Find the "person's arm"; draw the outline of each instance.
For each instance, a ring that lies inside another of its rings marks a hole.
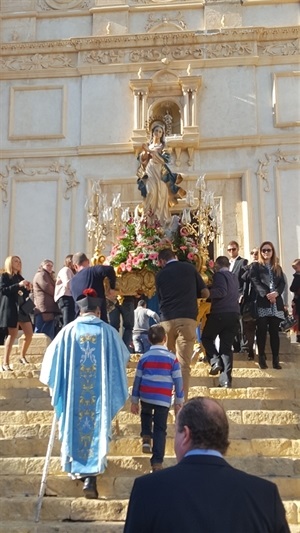
[[[175,389],[175,405],[179,405],[182,406],[184,399],[183,382],[181,368],[179,363],[177,359],[175,359],[174,362],[172,372],[172,377]]]
[[[136,370],[133,386],[131,400],[132,404],[138,404],[140,397],[140,387],[142,376],[142,364],[140,359],[139,361]]]
[[[220,272],[216,272],[214,276],[213,284],[210,290],[210,297],[213,299],[222,299],[227,296],[228,290],[228,286],[225,275],[224,275]]]
[[[160,322],[160,319],[157,313],[149,309],[147,309],[146,312],[147,312],[147,316],[151,317],[156,323]]]
[[[11,283],[10,284],[11,280],[7,274],[3,274],[0,278],[0,294],[2,294],[6,296],[11,296],[9,295],[15,294],[23,287],[22,282],[15,283]]]
[[[262,298],[266,297],[266,296],[268,292],[266,288],[267,287],[262,284],[260,277],[259,266],[258,262],[251,267],[250,272],[250,278],[252,285],[254,289]]]
[[[116,283],[116,275],[115,271],[113,267],[108,265],[101,265],[101,271],[103,278],[107,277],[109,280],[111,289],[115,289]]]
[[[62,283],[64,288],[69,288],[70,286],[70,281],[73,277],[74,275],[71,269],[69,268],[63,268],[59,273],[60,278],[61,282]]]

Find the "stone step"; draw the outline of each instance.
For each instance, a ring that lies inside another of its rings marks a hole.
[[[272,477],[300,477],[300,456],[294,457],[265,457],[256,454],[243,457],[226,456],[226,460],[234,467],[243,470],[251,474]],[[108,456],[108,465],[102,478],[110,477],[115,478],[122,476],[128,477],[135,477],[149,471],[149,455],[142,455],[140,454],[136,456],[132,455],[126,456]],[[44,467],[45,457],[34,457],[30,458],[14,457],[8,459],[0,457],[0,477],[4,476],[28,476],[29,478],[34,475],[41,476]],[[52,456],[49,465],[49,476],[66,476],[61,472],[60,458]],[[171,457],[166,457],[164,461],[164,466],[166,467],[174,465],[176,461],[174,455]]]
[[[125,520],[128,500],[107,500],[103,499],[93,500],[88,500],[84,498],[49,498],[45,497],[43,501],[41,512],[41,521],[60,521],[64,520],[81,521],[89,521],[93,520],[104,521],[106,520],[119,522]],[[21,498],[0,498],[0,512],[2,520],[19,521],[32,521],[35,513],[37,499],[32,497]],[[292,524],[299,524],[300,506],[300,500],[283,500],[286,509],[288,522]]]
[[[124,522],[105,522],[95,521],[90,523],[76,522],[71,521],[65,522],[51,521],[35,523],[31,522],[24,523],[23,521],[20,522],[4,521],[0,524],[0,533],[77,533],[123,533]],[[299,525],[294,525],[290,524],[290,533],[300,533]]]
[[[25,522],[21,521],[11,522],[13,521],[2,521],[0,525],[0,533],[123,533],[124,522],[102,522],[104,521],[85,522],[63,521],[65,522],[51,521],[36,523],[32,521]],[[296,533],[296,529],[295,532],[291,528],[291,533]]]
[[[300,455],[300,439],[274,438],[248,439],[231,439],[228,454],[230,456],[246,456],[254,454],[258,454],[266,456],[289,457]],[[2,458],[21,457],[44,457],[46,454],[49,438],[41,438],[37,441],[35,437],[31,438],[0,439],[0,455]],[[109,453],[112,456],[118,455],[128,456],[141,454],[141,438],[137,435],[132,437],[128,436],[113,439],[110,444]],[[165,453],[168,457],[174,454],[174,438],[167,435]],[[60,444],[58,440],[55,440],[53,448],[53,456],[59,456],[60,452]]]
[[[0,476],[0,489],[1,493],[10,498],[18,496],[33,497],[38,495],[41,482],[41,475],[13,476]],[[122,472],[116,477],[110,476],[106,473],[102,476],[98,476],[97,485],[100,496],[109,499],[128,499],[130,494],[135,477],[132,472],[122,474]],[[46,497],[82,497],[82,482],[71,479],[65,475],[49,475],[47,479]],[[282,498],[289,499],[293,499],[296,494],[300,494],[300,475],[292,478],[285,476],[262,476],[266,479],[273,481],[277,485]],[[149,459],[143,470],[139,475],[150,473],[150,463]],[[231,458],[228,458],[229,463]]]
[[[268,438],[274,438],[299,439],[299,425],[295,424],[283,425],[258,424],[260,425],[246,424],[237,424],[230,421],[230,438],[235,439]],[[0,425],[0,439],[11,439],[26,438],[49,439],[51,428],[51,423],[40,423],[38,424],[4,424]],[[122,424],[119,419],[115,419],[112,426],[112,438],[129,437],[140,435],[140,421],[130,423],[125,421]],[[175,430],[173,421],[170,416],[167,430],[168,436],[174,438]]]

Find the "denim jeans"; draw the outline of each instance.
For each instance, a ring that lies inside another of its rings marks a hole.
[[[135,352],[136,353],[144,353],[150,349],[151,344],[148,338],[148,333],[144,332],[146,333],[133,333],[133,344]]]
[[[165,452],[166,438],[167,420],[169,409],[170,408],[158,405],[141,401],[141,437],[146,436],[153,437],[152,456],[150,460],[151,465],[164,463],[163,462]],[[153,432],[152,429],[152,424],[153,426]]]

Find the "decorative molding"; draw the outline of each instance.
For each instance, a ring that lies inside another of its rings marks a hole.
[[[179,29],[183,30],[187,30],[187,26],[185,22],[184,23],[184,18],[181,12],[179,10],[175,16],[171,17],[170,17],[165,14],[160,15],[162,16],[158,16],[154,14],[149,14],[148,17],[148,21],[145,27],[145,31],[147,32],[155,27],[167,25],[171,24],[176,25]]]
[[[98,50],[96,51],[94,50],[90,52],[83,55],[83,63],[91,63],[106,64],[119,63],[124,58],[124,54],[123,50]]]
[[[71,9],[80,9],[89,8],[94,6],[94,0],[37,0],[37,7],[44,11],[47,10],[63,10],[65,11]]]
[[[271,153],[270,155],[266,153],[264,154],[265,160],[259,159],[258,161],[259,165],[256,174],[257,177],[265,182],[263,189],[266,192],[270,192],[271,188],[269,178],[269,166],[272,161],[278,166],[278,163],[284,163],[288,165],[300,164],[300,156],[289,153],[282,152],[279,148],[275,153]]]
[[[0,188],[2,192],[2,202],[6,205],[8,201],[8,195],[7,191],[9,174],[9,168],[6,164],[6,172],[4,175],[1,171],[0,174]]]
[[[5,59],[0,59],[0,68],[5,69],[17,71],[38,70],[52,69],[63,68],[73,68],[76,66],[72,64],[72,59],[63,54],[52,55],[46,54],[35,54],[31,56],[12,57]]]
[[[300,50],[300,40],[294,40],[292,41],[282,42],[278,42],[258,43],[259,55],[264,56],[264,55],[273,56],[287,56],[299,54]]]
[[[6,165],[6,174],[0,173],[0,188],[2,192],[2,202],[6,205],[8,201],[8,194],[7,192],[8,180],[19,175],[22,175],[28,178],[44,175],[45,176],[50,175],[65,174],[65,190],[63,196],[67,201],[70,197],[69,193],[72,188],[77,187],[80,183],[77,178],[76,171],[66,161],[63,165],[58,161],[56,161],[48,167],[32,168],[26,167],[24,163],[18,160],[13,166]]]

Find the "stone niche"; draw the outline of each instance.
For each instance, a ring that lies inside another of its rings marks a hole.
[[[135,151],[139,151],[142,143],[146,142],[149,132],[149,124],[155,120],[163,122],[165,126],[168,147],[176,153],[176,166],[180,166],[180,158],[183,150],[188,152],[188,165],[192,166],[194,150],[199,146],[199,127],[197,121],[197,99],[201,83],[201,76],[179,76],[167,67],[155,73],[151,79],[144,79],[140,68],[138,78],[130,80],[130,86],[134,100],[134,125],[132,133],[132,141]]]

